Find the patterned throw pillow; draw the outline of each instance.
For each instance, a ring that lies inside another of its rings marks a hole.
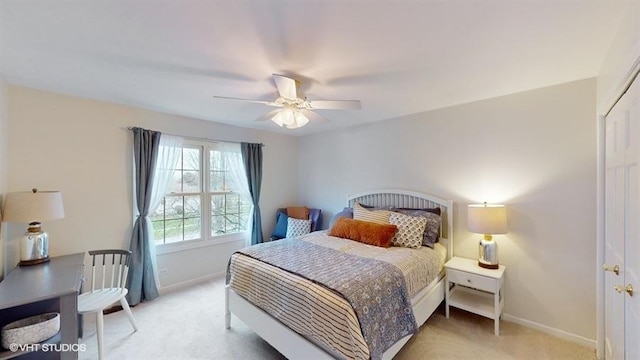
[[[423,245],[433,248],[435,243],[439,241],[440,233],[441,220],[441,216],[437,214],[432,213],[428,213],[424,215],[427,219],[427,226],[426,224],[423,240]]]
[[[310,233],[311,225],[311,220],[305,220],[293,218],[289,217],[287,221],[288,221],[287,225],[286,238],[296,237]]]
[[[440,208],[425,208],[421,209],[405,208],[391,208],[390,211],[401,213],[405,215],[417,217],[419,216],[427,218],[427,224],[424,231],[423,238],[423,245],[434,249],[434,244],[439,241],[441,222],[441,212]]]
[[[397,226],[398,230],[392,241],[392,245],[411,248],[418,248],[422,245],[423,235],[427,221],[426,217],[415,217],[393,212],[389,216],[389,223]]]
[[[365,208],[358,203],[355,203],[353,207],[353,219],[357,220],[366,221],[372,222],[380,224],[389,224],[389,217],[390,211],[386,210],[370,210]]]

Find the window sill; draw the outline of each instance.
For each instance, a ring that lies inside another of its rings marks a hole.
[[[209,240],[198,239],[166,244],[156,245],[156,255],[162,255],[172,253],[213,246],[231,242],[244,242],[247,235],[244,233],[237,233],[235,234],[223,235],[217,236]]]

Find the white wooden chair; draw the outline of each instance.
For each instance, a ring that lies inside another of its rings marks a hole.
[[[129,290],[125,287],[129,268],[129,260],[132,252],[126,250],[115,249],[117,250],[101,250],[89,251],[89,255],[92,256],[91,291],[83,293],[78,296],[78,314],[96,313],[96,323],[98,346],[98,355],[100,360],[103,360],[103,310],[119,301],[123,309],[126,313],[135,331],[139,330],[134,319],[128,303],[125,297]]]

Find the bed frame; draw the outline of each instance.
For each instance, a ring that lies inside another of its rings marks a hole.
[[[227,285],[225,289],[225,326],[229,330],[232,313],[287,358],[292,359],[310,358],[317,359],[332,359],[344,357],[339,353],[297,333],[239,295]],[[411,208],[440,208],[442,220],[440,243],[447,248],[447,260],[453,256],[453,202],[430,195],[412,191],[389,189],[382,189],[355,194],[348,197],[348,205],[352,206],[355,202],[373,206],[391,206]],[[445,278],[441,276],[413,297],[412,302],[416,323],[421,327],[444,299],[445,291]],[[411,334],[401,339],[383,354],[383,359],[392,359],[401,349],[411,337]]]

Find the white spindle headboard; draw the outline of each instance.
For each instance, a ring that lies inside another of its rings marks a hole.
[[[440,208],[442,221],[440,239],[440,243],[447,248],[447,259],[453,258],[453,202],[450,200],[445,200],[431,195],[418,192],[404,190],[390,189],[379,189],[355,194],[348,197],[348,206],[352,207],[355,202],[371,206],[379,207],[390,206],[408,208]]]

